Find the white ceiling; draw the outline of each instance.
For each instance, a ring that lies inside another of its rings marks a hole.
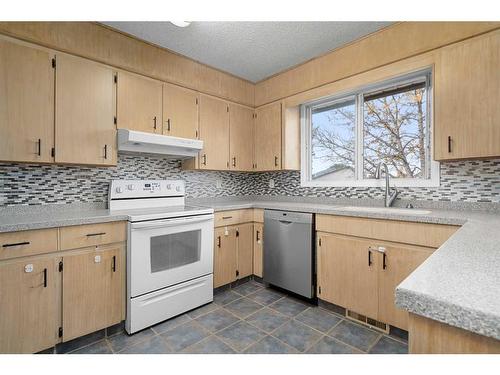
[[[373,32],[390,24],[390,22],[193,22],[188,27],[182,28],[175,26],[169,22],[103,22],[107,25],[147,41],[189,57],[203,63],[253,82],[259,81]]]

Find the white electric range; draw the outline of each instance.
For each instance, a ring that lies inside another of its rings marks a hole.
[[[125,213],[129,217],[127,251],[127,306],[126,329],[130,334],[207,303],[213,301],[213,254],[214,218],[213,209],[185,205],[185,183],[179,180],[113,180],[110,185],[109,198],[109,209],[113,212]]]

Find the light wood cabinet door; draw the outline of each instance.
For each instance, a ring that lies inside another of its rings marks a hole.
[[[116,131],[114,123],[114,118],[116,114],[115,105],[115,98],[116,94],[113,71],[105,66],[83,59],[57,53],[56,82],[56,92],[55,141],[56,145],[55,160],[58,163],[101,165],[105,166],[116,165],[117,156],[116,143]]]
[[[117,81],[117,127],[120,128],[132,130],[159,134],[163,134],[162,123],[162,99],[163,83],[149,78],[133,74],[122,72],[118,72]]]
[[[230,151],[230,170],[247,171],[253,171],[253,150],[254,146],[253,141],[254,119],[254,110],[250,108],[234,104],[229,104],[230,130],[230,143],[229,147]]]
[[[91,248],[78,253],[64,256],[63,261],[63,295],[62,299],[63,313],[63,341],[67,341],[72,339],[118,323],[123,319],[123,309],[125,289],[124,268],[125,264],[123,255],[124,249],[123,244],[100,248]]]
[[[253,223],[247,223],[238,225],[237,230],[237,235],[238,239],[237,246],[238,249],[237,254],[237,275],[239,279],[249,276],[253,274]]]
[[[214,288],[220,287],[236,280],[237,258],[237,244],[236,231],[235,227],[222,227],[218,228],[215,228],[214,245]]]
[[[60,275],[57,268],[59,258],[51,257],[44,258],[26,258],[22,261],[10,262],[3,262],[0,267],[0,353],[31,353],[40,351],[53,346],[59,341],[58,332],[60,321],[59,309]]]
[[[200,125],[200,138],[204,143],[203,150],[200,152],[199,169],[221,170],[225,170],[229,169],[229,109],[228,105],[225,101],[204,95],[200,95],[199,117]]]
[[[385,248],[385,261],[382,253],[378,255],[383,258],[379,262],[379,299],[378,320],[408,331],[408,312],[395,306],[395,288],[431,255],[434,249],[430,248],[420,247],[405,245],[389,244],[391,245],[383,245]]]
[[[373,318],[377,318],[378,308],[378,275],[379,261],[378,252],[370,249],[370,241],[322,233],[318,233],[317,269],[318,285],[318,298],[345,307],[355,312]]]
[[[52,66],[52,56],[49,52],[10,42],[6,40],[0,40],[0,161],[29,162],[53,162],[51,152],[54,145],[54,70]]]
[[[495,157],[500,156],[500,55],[500,31],[495,31],[490,33],[443,48],[439,53],[435,71],[435,160],[472,158]]]
[[[253,257],[253,274],[259,277],[263,278],[263,224],[259,223],[254,223],[253,246],[253,250],[254,254]]]
[[[281,103],[280,102],[262,107],[256,109],[255,127],[254,132],[254,157],[255,169],[259,171],[277,170],[281,169]]]
[[[163,87],[163,134],[177,137],[194,139],[198,139],[198,108],[199,96],[198,92],[164,82]]]

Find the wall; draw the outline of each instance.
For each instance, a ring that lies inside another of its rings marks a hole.
[[[50,165],[44,166],[24,164],[0,164],[0,206],[24,204],[29,205],[61,203],[84,203],[107,202],[108,182],[113,179],[181,179],[186,181],[187,197],[194,198],[259,195],[308,197],[357,198],[374,198],[379,199],[383,197],[383,188],[300,188],[300,173],[288,171],[257,173],[194,171],[181,171],[180,162],[156,157],[119,155],[117,168],[98,168]],[[500,203],[500,159],[466,161],[441,163],[441,186],[437,188],[400,188],[399,198],[413,200],[463,202],[489,202]],[[268,184],[271,178],[275,180],[275,188],[269,189]],[[222,188],[216,188],[216,179],[222,180]]]
[[[63,203],[86,203],[107,202],[109,180],[116,179],[181,179],[186,181],[187,196],[192,198],[243,195],[253,194],[252,185],[247,183],[249,174],[235,172],[187,171],[181,171],[179,160],[169,160],[158,157],[119,155],[117,166],[109,168],[101,168],[53,165],[9,164],[0,164],[0,206],[23,204],[28,205]],[[222,180],[222,187],[217,190],[216,185],[216,179]]]
[[[488,202],[500,203],[500,158],[490,160],[480,160],[460,161],[441,163],[440,188],[397,188],[400,192],[398,196],[400,199],[429,201],[452,202]],[[373,198],[378,199],[383,198],[385,191],[381,188],[352,187],[348,188],[337,187],[333,188],[320,187],[300,187],[300,172],[296,171],[262,172],[253,182],[255,195],[279,195],[313,197],[352,198]],[[275,187],[270,190],[269,185],[269,179],[274,179]]]

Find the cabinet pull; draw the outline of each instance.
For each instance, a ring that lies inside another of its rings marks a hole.
[[[25,241],[25,242],[14,243],[8,244],[4,244],[1,246],[5,248],[10,247],[21,246],[25,245],[29,245],[30,243],[29,241]]]
[[[275,165],[277,168],[278,164],[278,156],[275,156]]]
[[[104,159],[107,159],[107,144],[105,144],[104,149]]]
[[[260,231],[257,230],[256,233],[256,241],[260,241]]]
[[[372,264],[372,259],[371,257],[372,253],[370,249],[368,251],[368,266],[370,267]]]
[[[37,144],[37,155],[40,156],[41,156],[41,139],[38,139]]]
[[[153,127],[155,131],[157,128],[157,118],[158,117],[154,116],[153,121],[154,124]]]
[[[225,220],[230,219],[233,217],[231,216],[223,216],[222,219]]]
[[[387,268],[386,261],[386,255],[387,254],[383,253],[383,269],[385,270]]]
[[[203,154],[203,159],[202,164],[206,166],[207,160],[206,154]]]
[[[448,136],[448,153],[451,153],[452,151],[452,140],[451,136]]]
[[[220,248],[221,246],[221,236],[218,236],[217,241],[217,247]]]
[[[113,256],[112,261],[112,271],[115,272],[116,272],[116,256]]]
[[[169,133],[171,129],[170,120],[171,119],[167,119],[167,130]]]
[[[235,167],[236,167],[236,157],[233,157],[232,160],[232,166]]]
[[[47,269],[46,267],[43,271],[43,276],[44,280],[43,282],[44,288],[46,288],[48,284],[47,283]]]
[[[107,232],[100,232],[98,233],[90,233],[85,236],[90,237],[98,236],[107,234],[105,233]]]

